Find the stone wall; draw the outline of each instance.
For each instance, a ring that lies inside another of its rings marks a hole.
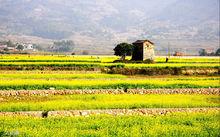
[[[154,45],[148,42],[145,42],[143,48],[143,60],[148,60],[146,59],[153,60],[155,59],[154,46]]]
[[[53,95],[58,95],[77,94],[196,94],[215,95],[220,95],[220,89],[218,88],[184,88],[182,89],[94,89],[88,90],[90,89],[82,90],[0,90],[0,96],[11,96],[30,95],[38,95],[42,96]]]
[[[0,116],[22,116],[41,117],[45,118],[50,117],[62,117],[67,116],[71,117],[78,116],[87,116],[104,114],[116,116],[125,115],[141,115],[150,116],[165,115],[178,112],[192,113],[195,112],[203,112],[214,111],[219,112],[220,110],[220,108],[149,108],[145,109],[115,109],[97,110],[78,110],[60,111],[38,111],[20,112],[0,112]]]

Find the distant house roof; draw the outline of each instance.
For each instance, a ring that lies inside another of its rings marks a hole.
[[[7,47],[9,51],[10,50],[14,50],[16,48],[14,47]]]
[[[132,44],[136,44],[139,43],[137,44],[148,42],[152,44],[155,44],[149,40],[137,40],[137,41]]]
[[[6,45],[1,45],[0,43],[0,48],[6,48],[8,46]]]
[[[210,53],[214,52],[214,48],[207,48],[204,50],[208,53]]]

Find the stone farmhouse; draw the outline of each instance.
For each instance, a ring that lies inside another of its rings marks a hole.
[[[154,43],[148,40],[137,40],[136,42],[132,43],[134,47],[134,50],[132,56],[132,60],[139,61],[144,61],[148,59],[150,60],[154,60],[155,56],[154,49]]]

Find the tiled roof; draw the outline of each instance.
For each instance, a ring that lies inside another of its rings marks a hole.
[[[152,44],[155,44],[149,40],[137,40],[137,41],[132,44],[141,43],[148,42]]]

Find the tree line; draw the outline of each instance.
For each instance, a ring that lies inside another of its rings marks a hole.
[[[200,49],[199,54],[201,56],[220,56],[220,48],[219,48],[214,52],[209,53],[206,49]]]

